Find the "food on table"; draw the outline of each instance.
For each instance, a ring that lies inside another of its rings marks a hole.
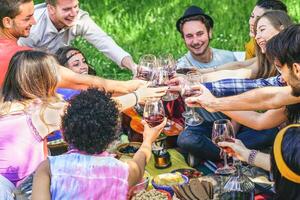
[[[132,199],[133,200],[168,200],[168,197],[166,193],[163,193],[154,189],[153,189],[149,191],[147,191],[143,190],[137,193]]]
[[[120,148],[119,152],[120,151],[122,153],[136,153],[137,152],[139,148],[138,148],[134,146],[129,145],[123,148]]]
[[[189,179],[201,177],[203,175],[202,172],[200,172],[194,169],[178,169],[171,172],[178,172],[188,177]]]
[[[170,186],[174,185],[183,184],[185,181],[181,174],[179,173],[164,173],[166,174],[161,174],[156,176],[155,178],[154,176],[154,182],[158,185],[165,185]]]

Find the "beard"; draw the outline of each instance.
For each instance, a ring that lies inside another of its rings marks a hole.
[[[198,56],[202,56],[206,54],[209,49],[209,41],[207,44],[203,44],[203,46],[201,46],[202,51],[198,52],[200,51],[191,48],[190,51],[193,55]],[[194,47],[196,46],[191,46]]]
[[[300,83],[296,86],[291,86],[292,90],[292,95],[296,97],[300,97]]]

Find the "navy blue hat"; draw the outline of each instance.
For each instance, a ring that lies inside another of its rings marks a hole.
[[[180,31],[180,27],[182,20],[183,20],[189,17],[201,15],[205,17],[208,21],[211,28],[213,28],[214,22],[212,18],[208,15],[204,13],[203,9],[193,5],[186,9],[182,17],[178,19],[176,23],[176,27],[179,32],[182,32]]]

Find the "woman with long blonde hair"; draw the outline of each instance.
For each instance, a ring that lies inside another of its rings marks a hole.
[[[27,50],[29,51],[21,51],[17,53],[12,57],[0,95],[0,175],[7,179],[17,186],[29,175],[35,170],[39,163],[43,161],[47,153],[44,143],[44,138],[50,133],[60,128],[61,120],[61,116],[67,103],[55,92],[58,83],[60,79],[59,69],[59,65],[55,57],[44,52]],[[162,88],[141,88],[131,93],[118,97],[113,98],[117,103],[120,110],[133,106],[148,97],[158,97],[165,94],[166,87]]]

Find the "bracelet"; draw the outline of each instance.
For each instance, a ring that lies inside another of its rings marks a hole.
[[[248,164],[253,166],[254,164],[255,159],[258,152],[257,150],[251,150],[248,158]]]
[[[138,103],[138,97],[135,91],[131,93],[134,94],[136,100],[135,103],[135,107]]]

